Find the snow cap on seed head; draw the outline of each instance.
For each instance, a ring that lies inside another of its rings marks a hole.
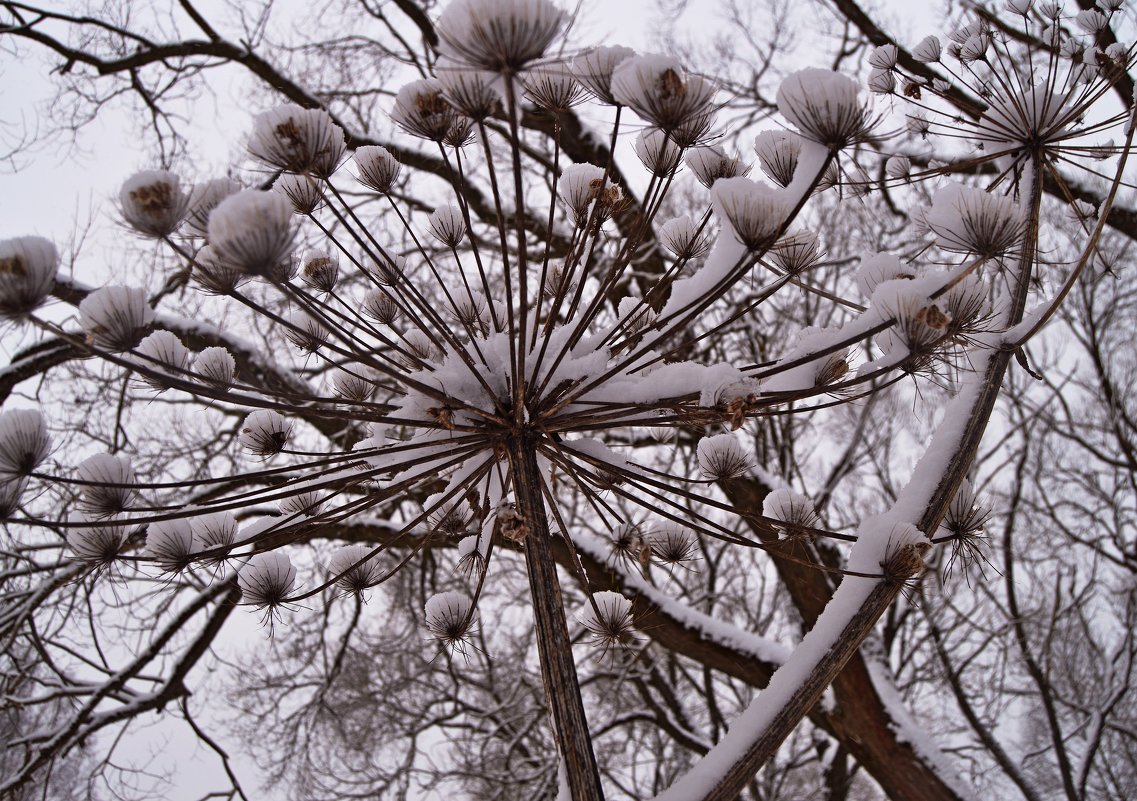
[[[281,604],[292,591],[295,585],[296,571],[287,555],[279,551],[265,551],[253,555],[238,573],[238,582],[244,602],[258,607],[273,608]]]
[[[91,568],[100,569],[108,566],[121,554],[127,538],[127,531],[125,527],[117,525],[103,525],[93,524],[89,526],[69,528],[66,535],[66,542],[75,559]]]
[[[461,211],[455,206],[451,204],[438,207],[430,216],[428,225],[430,233],[440,242],[447,247],[453,249],[460,245],[466,232],[464,220]]]
[[[472,67],[499,72],[515,72],[530,62],[541,57],[560,31],[567,15],[548,0],[451,0],[440,16],[435,26],[439,39],[439,50],[442,55]]]
[[[161,238],[170,234],[181,224],[190,202],[190,197],[182,191],[179,177],[169,171],[143,171],[132,176],[122,185],[119,198],[124,219],[137,232],[147,237]]]
[[[644,119],[664,131],[675,133],[706,116],[712,109],[712,102],[716,90],[714,84],[700,76],[686,73],[678,60],[670,56],[654,55],[631,56],[620,62],[614,71],[611,83],[612,94],[616,100],[632,109]],[[693,141],[677,141],[682,146],[690,145]]]
[[[705,232],[700,233],[698,224],[691,216],[684,215],[665,221],[660,228],[660,241],[679,259],[694,259],[705,255],[709,248],[709,238]]]
[[[441,142],[445,140],[458,117],[456,110],[444,97],[442,83],[433,77],[410,82],[399,89],[391,115],[392,120],[409,134],[432,141]]]
[[[233,384],[236,373],[236,367],[234,358],[225,348],[218,346],[213,346],[204,349],[198,353],[193,362],[193,371],[214,387],[225,389]]]
[[[730,228],[740,243],[750,250],[757,251],[767,248],[772,244],[787,218],[791,209],[788,201],[782,192],[762,183],[743,177],[717,180],[711,191],[714,206],[719,216]]]
[[[641,162],[654,176],[661,177],[672,173],[679,166],[681,150],[666,133],[657,128],[645,128],[636,139],[633,145],[634,151]]]
[[[266,458],[282,451],[291,434],[292,426],[279,412],[268,409],[260,409],[250,413],[246,418],[238,438],[239,443],[255,455]]]
[[[791,74],[783,80],[777,93],[778,110],[806,137],[830,148],[838,149],[865,140],[871,127],[868,110],[860,100],[857,83],[848,77],[832,71],[818,68],[807,68]]]
[[[253,130],[248,145],[248,152],[252,157],[273,168],[295,173],[310,174],[320,178],[327,178],[336,170],[345,150],[343,130],[331,120],[331,116],[323,109],[307,109],[294,104],[287,104],[256,115]]]
[[[195,551],[207,551],[217,549],[228,549],[237,539],[238,524],[234,515],[231,511],[225,511],[196,516],[191,523],[193,538],[193,546]],[[217,559],[223,559],[223,555]]]
[[[273,184],[272,190],[283,195],[288,198],[297,214],[306,215],[320,207],[324,200],[319,181],[307,175],[290,173],[282,173]]]
[[[226,266],[246,274],[270,276],[276,273],[290,251],[294,240],[293,206],[283,194],[254,190],[245,190],[229,196],[220,202],[210,215],[208,230],[210,244],[217,259]]]
[[[924,221],[935,236],[940,247],[948,251],[970,252],[983,257],[997,256],[1016,246],[1022,238],[1025,222],[1022,208],[1010,198],[961,184],[949,184],[938,191],[933,197],[932,207],[924,214]]]
[[[143,555],[155,562],[162,571],[172,573],[181,571],[191,564],[194,549],[193,534],[190,521],[182,518],[151,523],[148,527]]]
[[[720,480],[735,478],[744,474],[751,465],[751,460],[737,437],[730,432],[702,438],[697,447],[697,456],[701,471],[707,479]]]
[[[147,302],[145,291],[140,288],[116,286],[106,286],[91,293],[79,303],[80,324],[86,333],[89,342],[99,348],[112,352],[119,352],[131,349],[139,340],[142,334],[154,318],[154,312]]]
[[[603,591],[592,594],[592,603],[583,608],[578,615],[578,622],[591,633],[594,644],[606,649],[614,645],[625,645],[634,638],[632,602],[617,592]]]
[[[442,644],[449,647],[459,646],[472,632],[477,616],[472,600],[465,594],[453,591],[437,593],[429,599],[425,606],[425,620],[427,628],[431,635]]]
[[[754,143],[754,149],[759,158],[762,171],[777,184],[784,187],[792,182],[801,152],[801,139],[799,135],[786,130],[768,130],[757,134]]]
[[[0,481],[8,482],[29,476],[46,459],[50,449],[51,441],[42,414],[37,409],[10,409],[0,412]]]
[[[381,194],[387,194],[391,189],[401,170],[401,164],[386,148],[376,145],[359,147],[355,152],[354,157],[358,171],[360,182],[369,188]]]
[[[577,56],[572,62],[571,67],[579,82],[595,95],[601,102],[610,105],[617,105],[619,101],[613,96],[611,86],[613,74],[617,66],[626,59],[636,55],[634,49],[616,45],[595,47]]]
[[[335,581],[338,586],[350,592],[359,593],[378,582],[382,574],[382,569],[378,562],[370,553],[372,549],[365,544],[352,544],[341,547],[332,553],[328,561],[328,568],[336,577]]]
[[[159,330],[147,335],[139,344],[136,351],[142,358],[138,361],[138,365],[152,374],[139,373],[139,381],[158,392],[165,390],[171,384],[163,378],[163,373],[175,379],[183,379],[191,358],[190,352],[176,335],[169,331]]]
[[[76,470],[78,480],[81,484],[79,506],[83,514],[93,518],[104,519],[120,513],[129,507],[135,496],[135,476],[129,457],[99,452],[89,457],[79,464]]]
[[[0,320],[18,320],[36,309],[47,297],[53,288],[59,261],[57,249],[49,240],[36,236],[26,236],[0,241]]]
[[[684,159],[700,183],[709,189],[719,178],[729,178],[747,174],[749,167],[743,164],[739,158],[730,158],[721,147],[713,145],[706,145],[689,148]]]
[[[592,202],[613,189],[618,192],[610,180],[604,183],[605,169],[591,164],[582,163],[568,165],[563,169],[557,185],[558,194],[574,215],[577,224],[582,224],[587,220]],[[597,215],[598,219],[604,219],[603,211],[606,205],[603,201]]]

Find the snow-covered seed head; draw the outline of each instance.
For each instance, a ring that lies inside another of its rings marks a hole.
[[[773,264],[789,275],[798,275],[816,265],[820,258],[818,237],[816,233],[808,230],[803,230],[790,233],[778,239],[768,253],[768,257]]]
[[[959,60],[965,64],[984,60],[988,49],[991,43],[990,33],[982,32],[970,37],[961,44],[956,54]]]
[[[730,228],[739,242],[752,251],[762,251],[772,245],[783,226],[790,212],[789,204],[783,193],[768,186],[743,177],[718,180],[711,191],[715,208],[719,216]]]
[[[143,555],[154,562],[164,572],[177,573],[191,565],[194,551],[193,531],[190,521],[183,518],[151,523],[148,527]]]
[[[77,468],[77,478],[81,484],[79,508],[87,516],[98,519],[108,518],[128,509],[135,497],[135,476],[129,457],[100,453],[87,458]]]
[[[657,316],[653,309],[640,298],[628,296],[622,299],[618,306],[618,316],[624,334],[633,335],[641,332],[649,328],[655,323]]]
[[[1033,4],[1033,0],[1006,0],[1005,6],[1011,13],[1024,16],[1028,14]]]
[[[122,186],[119,197],[122,214],[126,222],[137,232],[147,237],[160,238],[171,234],[182,223],[191,199],[181,190],[179,177],[167,171],[144,171],[131,176]]]
[[[611,563],[620,562],[628,564],[646,564],[650,558],[650,546],[639,525],[631,523],[622,523],[613,527],[607,534],[611,553],[609,557]]]
[[[892,44],[888,44],[875,48],[869,57],[868,62],[871,68],[879,70],[890,70],[897,65],[898,51],[897,45]]]
[[[255,190],[244,190],[226,198],[219,203],[210,216],[208,228],[209,241],[216,258],[227,267],[247,274],[268,276],[274,274],[289,255],[295,234],[291,202],[281,194]]]
[[[408,276],[408,261],[406,257],[395,253],[388,253],[384,255],[380,254],[376,260],[365,264],[364,267],[370,277],[380,284],[386,286],[392,286]]]
[[[138,366],[147,372],[139,373],[139,380],[159,393],[170,386],[169,378],[184,380],[191,356],[190,352],[176,335],[168,331],[160,330],[147,335],[139,344],[135,352],[142,358],[137,360]]]
[[[274,183],[272,189],[288,198],[296,214],[305,215],[310,214],[322,205],[324,200],[320,181],[306,175],[290,173],[282,173]]]
[[[634,621],[631,601],[618,593],[609,591],[603,591],[592,594],[590,604],[579,612],[578,621],[592,636],[593,643],[605,650],[614,646],[624,646],[635,640],[634,629]]]
[[[344,370],[338,370],[333,374],[332,381],[333,391],[336,396],[350,402],[363,403],[371,399],[375,389],[374,384],[363,376]]]
[[[148,303],[143,289],[118,286],[106,286],[91,293],[79,303],[80,324],[86,333],[88,341],[97,348],[112,352],[119,352],[131,349],[139,340],[154,318],[154,313]]]
[[[59,261],[58,253],[53,243],[46,239],[36,236],[26,236],[0,241],[0,320],[19,320],[37,308],[47,297],[53,289]]]
[[[218,346],[213,346],[204,349],[198,353],[193,363],[193,372],[201,377],[210,385],[219,389],[227,389],[234,383],[236,372],[236,366],[233,357],[225,348]]]
[[[648,532],[647,539],[653,557],[664,564],[679,565],[692,561],[697,558],[697,544],[694,534],[689,528],[674,522],[667,522]]]
[[[440,359],[441,355],[435,343],[430,336],[420,329],[408,329],[403,336],[404,342],[411,354],[416,359],[426,361],[436,361]]]
[[[429,219],[428,227],[432,236],[445,246],[451,249],[455,249],[461,244],[466,232],[466,226],[460,209],[453,205],[445,205],[438,208],[432,213]]]
[[[244,602],[259,608],[273,609],[283,603],[295,587],[296,571],[287,555],[278,550],[255,553],[238,573],[238,582]]]
[[[888,336],[899,337],[900,343],[907,349],[910,357],[908,370],[913,372],[926,366],[939,346],[948,336],[948,329],[951,319],[939,303],[931,302],[920,292],[904,288],[894,291],[875,291],[872,301],[873,305],[879,308],[882,317],[895,319],[895,323]]]
[[[429,78],[415,81],[403,86],[397,93],[391,119],[408,133],[431,141],[440,142],[445,140],[450,129],[457,117],[457,112],[444,97],[442,85],[438,80]]]
[[[192,265],[193,269],[192,274],[193,279],[206,294],[225,295],[232,293],[248,277],[241,270],[220,260],[215,250],[207,244],[199,250],[193,260]]]
[[[605,216],[604,209],[611,206],[609,195],[614,191],[619,198],[619,190],[609,182],[604,181],[605,170],[594,165],[583,163],[569,165],[564,168],[557,185],[558,195],[573,214],[576,224],[582,225],[588,220],[593,201],[600,199],[600,205],[595,215],[602,220]]]
[[[859,98],[857,84],[851,78],[829,70],[808,68],[791,74],[783,80],[777,94],[777,104],[780,112],[807,138],[833,149],[838,149],[866,140],[872,125],[869,112]]]
[[[685,260],[700,258],[708,252],[710,243],[705,231],[700,232],[698,223],[689,216],[685,215],[668,220],[661,225],[659,235],[662,242],[678,259]]]
[[[390,192],[399,175],[401,168],[400,163],[385,147],[374,145],[360,147],[356,150],[354,157],[360,182],[365,186],[381,194],[386,194]]]
[[[453,591],[434,594],[425,605],[425,622],[430,635],[446,647],[461,649],[462,645],[472,634],[477,616],[472,600],[465,594]]]
[[[127,538],[127,531],[125,527],[116,525],[94,525],[68,529],[66,536],[66,542],[75,559],[93,569],[103,569],[113,563],[121,554]]]
[[[635,51],[627,47],[617,45],[596,47],[577,56],[571,63],[571,68],[580,83],[597,97],[600,102],[610,105],[617,105],[618,101],[612,95],[611,84],[614,71],[621,62],[635,55]]]
[[[754,148],[759,158],[761,168],[766,175],[778,185],[784,187],[791,183],[797,166],[801,150],[801,141],[799,136],[791,132],[778,130],[768,130],[760,133],[755,137]]]
[[[710,112],[715,91],[715,85],[700,76],[687,74],[677,59],[661,55],[631,56],[621,61],[614,71],[611,83],[612,96],[620,103],[629,107],[654,126],[673,134],[694,121],[701,121]],[[693,143],[689,136],[684,136],[685,141],[677,141],[678,145],[685,146]]]
[[[910,279],[916,277],[916,271],[914,267],[903,262],[897,256],[887,253],[879,253],[862,257],[856,278],[858,288],[864,298],[871,298],[877,286],[883,282],[898,279]]]
[[[323,505],[323,500],[319,493],[314,491],[306,491],[297,493],[286,497],[279,502],[279,508],[283,516],[287,518],[314,517],[318,515]]]
[[[457,543],[458,561],[456,567],[458,571],[467,575],[479,575],[485,567],[485,557],[479,548],[479,535],[472,535],[463,538]]]
[[[455,149],[461,148],[468,144],[472,141],[474,133],[474,121],[467,117],[457,114],[455,118],[442,140],[443,144]]]
[[[681,153],[680,149],[667,134],[657,128],[645,128],[636,139],[633,145],[634,151],[641,162],[653,175],[658,177],[667,176],[677,169],[680,163]]]
[[[193,538],[193,547],[195,552],[212,551],[218,551],[211,559],[218,564],[223,560],[237,538],[238,525],[233,512],[225,511],[201,515],[194,518],[191,523]]]
[[[437,533],[449,537],[461,537],[467,533],[474,518],[474,514],[468,503],[463,498],[454,498],[447,501],[442,501],[442,496],[435,495],[428,498],[424,504],[425,508],[436,507],[429,517],[430,524]]]
[[[550,65],[532,70],[526,74],[524,85],[525,94],[538,107],[551,113],[564,113],[582,101],[586,95],[585,89],[564,65]]]
[[[50,450],[51,442],[42,414],[36,409],[10,409],[0,413],[0,481],[10,482],[14,480],[28,477],[47,457]]]
[[[253,131],[248,144],[248,152],[252,157],[273,168],[295,173],[309,174],[326,179],[336,170],[345,150],[344,134],[341,128],[333,122],[329,114],[321,109],[306,109],[294,104],[287,104],[257,115],[254,119]]]
[[[238,437],[238,442],[253,454],[260,457],[266,458],[282,451],[290,438],[293,426],[278,412],[268,409],[260,409],[249,414],[246,418]]]
[[[752,462],[742,445],[734,434],[724,433],[706,437],[699,441],[697,448],[697,457],[702,474],[709,480],[722,480],[735,478],[744,474],[750,467]]]
[[[331,335],[329,329],[320,321],[304,312],[296,311],[289,318],[289,327],[285,329],[285,335],[288,339],[302,354],[315,354],[326,344]]]
[[[21,498],[29,483],[26,477],[6,480],[0,480],[0,521],[7,521],[13,517],[18,510]]]
[[[471,330],[480,332],[483,336],[487,333],[489,321],[487,316],[488,302],[483,292],[472,291],[468,293],[457,293],[453,300],[451,315],[459,324]]]
[[[440,40],[439,49],[442,55],[473,67],[498,72],[514,73],[530,62],[541,57],[560,31],[565,21],[565,14],[548,0],[452,0],[440,16],[435,27]]]
[[[904,582],[923,571],[926,566],[923,557],[931,547],[929,540],[915,525],[908,523],[896,523],[890,528],[886,555],[880,562],[880,567],[885,578],[890,581],[900,583]]]
[[[896,77],[891,71],[885,70],[873,70],[870,74],[868,81],[868,86],[871,92],[878,94],[890,94],[894,92],[896,87]]]
[[[981,279],[974,275],[970,275],[950,288],[939,300],[943,312],[949,319],[947,330],[957,341],[988,330],[991,313],[991,308],[988,290]]]
[[[907,156],[899,155],[893,155],[885,162],[885,171],[888,176],[895,179],[906,179],[910,176],[911,170],[911,160]]]
[[[338,257],[333,253],[316,252],[306,256],[301,271],[301,278],[305,284],[321,292],[329,293],[333,291],[339,279],[339,270]]]
[[[807,497],[788,488],[782,488],[769,492],[763,502],[763,516],[787,525],[785,532],[787,536],[802,534],[807,529],[817,528],[819,519],[812,502]]]
[[[195,185],[190,193],[188,208],[182,225],[183,233],[189,236],[203,238],[207,237],[209,217],[215,207],[225,198],[242,190],[240,182],[227,178],[219,178]]]
[[[359,594],[377,583],[382,576],[382,569],[376,558],[370,555],[372,549],[363,544],[354,544],[341,547],[332,553],[328,560],[328,569],[336,577],[335,584],[348,592]]]
[[[746,174],[749,168],[741,162],[740,158],[730,158],[719,146],[709,145],[690,148],[686,153],[685,162],[691,169],[697,180],[705,187],[711,188],[717,179],[735,177]]]
[[[502,97],[496,86],[500,76],[488,71],[472,69],[465,65],[453,63],[443,58],[435,67],[435,75],[440,84],[444,97],[457,112],[475,121],[482,121],[500,111],[503,106]]]
[[[1024,217],[1022,208],[1012,199],[976,188],[953,183],[941,189],[934,195],[932,205],[923,218],[936,237],[939,246],[947,251],[968,252],[986,258],[998,256],[1018,246],[1024,233]]]
[[[398,318],[400,311],[399,306],[385,290],[379,289],[370,290],[364,297],[361,308],[363,314],[385,325],[389,325]]]

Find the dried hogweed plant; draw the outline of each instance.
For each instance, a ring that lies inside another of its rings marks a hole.
[[[919,71],[903,69],[893,44],[872,54],[871,91],[892,97],[872,107],[853,79],[825,70],[805,69],[784,79],[776,103],[786,125],[757,136],[758,177],[718,145],[716,84],[668,57],[603,46],[567,59],[551,56],[567,16],[548,0],[455,0],[441,13],[435,75],[400,88],[390,117],[404,133],[430,143],[457,178],[451,196],[425,216],[402,194],[403,164],[383,146],[360,146],[349,156],[343,132],[324,110],[287,105],[256,117],[247,152],[271,178],[271,189],[246,189],[226,178],[186,188],[165,171],[136,174],[121,189],[122,218],[138,235],[160,241],[185,269],[157,294],[126,286],[87,287],[59,276],[55,246],[34,236],[0,242],[0,314],[132,375],[145,391],[173,393],[242,416],[238,441],[248,460],[244,473],[178,480],[136,474],[128,445],[71,464],[50,445],[48,413],[16,408],[0,415],[0,487],[9,530],[69,550],[76,576],[136,570],[199,578],[204,600],[246,603],[272,621],[330,589],[359,595],[378,587],[435,542],[452,542],[469,591],[441,593],[426,602],[426,631],[461,651],[478,627],[478,604],[500,549],[523,554],[546,695],[571,797],[603,798],[580,693],[556,564],[559,552],[588,587],[580,557],[589,554],[634,581],[647,563],[691,564],[699,537],[747,548],[778,547],[784,559],[817,537],[852,543],[834,600],[803,643],[713,752],[663,795],[669,799],[733,798],[808,709],[937,542],[958,542],[971,550],[982,522],[965,477],[1012,357],[1041,328],[1093,255],[1131,145],[1124,112],[1093,116],[1133,56],[1132,49],[1096,43],[1117,5],[1077,15],[1083,36],[1072,36],[1057,7],[1015,9],[1048,47],[1024,62],[1000,32],[979,20],[943,42],[931,36],[911,51]],[[736,432],[757,418],[850,403],[893,382],[931,372],[949,376],[956,390],[935,437],[891,508],[849,533],[826,531],[809,498],[786,487],[751,509],[727,501],[722,490],[758,467]],[[928,242],[915,255],[867,254],[848,283],[864,295],[855,302],[811,285],[810,273],[823,258],[817,235],[805,226],[812,198],[835,185],[849,203],[877,187],[857,163],[886,142],[884,117],[899,108],[911,135],[887,161],[884,184],[891,189],[956,172],[975,176],[940,186],[926,209],[912,212]],[[1070,166],[1107,176],[1113,186],[1102,209],[1084,214],[1084,256],[1032,313],[1045,187],[1065,184]],[[694,358],[735,320],[793,292],[844,309],[839,326],[798,331],[772,360],[757,364]],[[218,302],[242,309],[297,353],[295,370],[267,363],[245,341],[246,332],[187,320],[168,310],[186,280]],[[611,109],[606,163],[566,163],[559,147],[559,113],[584,102]],[[635,641],[636,607],[619,593],[597,592],[576,619],[606,652]],[[342,547],[320,566],[289,556],[295,546],[358,520],[383,520],[381,541]],[[667,220],[660,214],[683,169],[709,190],[705,208]],[[520,120],[535,113],[551,120],[552,158],[534,159]],[[647,172],[635,187],[624,181],[611,156],[626,134]],[[697,470],[682,472],[666,454],[681,442],[695,447]],[[23,782],[53,752],[37,745],[7,788]],[[611,538],[600,544],[571,523],[581,507]],[[77,306],[77,320],[39,311],[52,294]],[[738,518],[772,533],[775,546],[737,526]],[[53,499],[77,512],[60,521],[46,512]],[[646,254],[658,257],[659,270],[641,270]]]

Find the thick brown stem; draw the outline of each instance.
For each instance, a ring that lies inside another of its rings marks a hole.
[[[513,472],[513,486],[519,514],[526,529],[524,544],[540,664],[545,694],[573,801],[603,801],[603,794],[582,700],[566,621],[541,488],[542,484],[537,463],[535,435],[523,433],[508,443]]]

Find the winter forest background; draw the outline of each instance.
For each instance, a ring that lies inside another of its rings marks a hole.
[[[1137,589],[1134,239],[1134,11],[1120,0],[943,4],[914,19],[910,8],[839,0],[675,0],[624,12],[536,0],[325,0],[319,4],[112,0],[50,4],[0,2],[0,153],[6,174],[0,231],[0,513],[0,799],[781,799],[1129,799],[1137,797]]]

